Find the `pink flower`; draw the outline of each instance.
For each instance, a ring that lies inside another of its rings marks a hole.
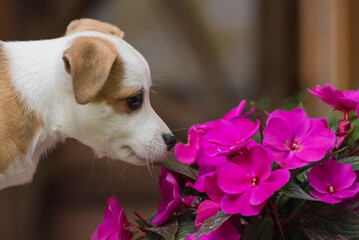
[[[322,88],[318,85],[312,90],[308,89],[309,92],[318,97],[324,102],[330,105],[335,109],[333,110],[338,110],[344,112],[348,112],[356,110],[358,101],[359,101],[359,90],[355,91],[351,90],[344,91],[336,90],[333,86],[329,84],[325,84]]]
[[[203,146],[204,150],[208,155],[213,156],[221,156],[230,155],[237,152],[242,149],[246,147],[252,141],[251,138],[257,133],[260,123],[259,119],[254,123],[248,119],[244,118],[236,118],[231,120],[226,120],[222,119],[215,122],[213,128],[208,131],[206,135],[203,139]]]
[[[208,197],[214,201],[219,202],[223,196],[224,194],[222,190],[218,187],[217,180],[216,168],[212,167],[208,168],[200,167],[200,172],[198,180],[194,183],[194,188],[200,192],[205,192],[208,196]],[[202,170],[207,169],[204,171]]]
[[[162,167],[159,183],[161,189],[161,193],[164,199],[159,203],[157,214],[153,220],[152,223],[159,226],[165,223],[169,218],[173,212],[180,210],[183,204],[182,197],[180,193],[180,188],[174,175],[168,170]]]
[[[346,199],[341,202],[340,205],[341,207],[345,208],[349,207],[358,202],[359,202],[359,191],[356,195],[351,198]],[[359,170],[355,171],[356,177],[356,182],[358,182],[359,180],[359,171],[357,171]],[[354,208],[354,211],[359,211],[359,206],[358,206]]]
[[[290,175],[289,171],[286,169],[282,169],[271,171],[271,161],[268,154],[264,148],[260,146],[257,146],[250,149],[247,155],[236,155],[232,158],[231,162],[227,162],[217,167],[218,184],[220,188],[225,194],[220,202],[221,209],[226,213],[233,214],[239,213],[245,216],[255,215],[259,214],[261,210],[264,206],[267,199],[272,196],[273,193],[278,190],[288,182]]]
[[[203,149],[202,148],[198,154],[197,162],[199,165],[200,166],[210,167],[213,166],[217,166],[227,161],[227,157],[225,156],[209,156],[205,150]]]
[[[220,209],[219,203],[209,200],[204,200],[204,201],[200,203],[196,212],[198,214],[195,221],[195,224],[197,228],[200,228],[204,222],[206,220],[217,214]]]
[[[223,119],[228,120],[230,120],[241,117],[243,118],[248,116],[249,115],[254,112],[254,109],[252,109],[248,112],[242,115],[242,113],[245,107],[246,103],[246,101],[244,100],[242,100],[239,105],[235,108],[233,109],[224,116],[223,115]]]
[[[321,164],[319,163],[314,166],[307,175],[309,184],[316,190],[310,191],[311,195],[319,199],[324,202],[331,204],[338,203],[345,199],[350,198],[354,196],[358,193],[359,189],[359,184],[356,180],[357,176],[353,170],[351,164],[344,164],[331,160],[327,160]]]
[[[239,240],[241,236],[238,232],[236,228],[228,221],[225,221],[219,228],[212,232],[198,239],[201,240],[217,240],[221,239],[232,240]],[[195,221],[197,228],[200,228],[204,221],[212,217],[217,214],[220,209],[219,204],[215,202],[208,200],[203,200],[205,201],[201,202],[196,213],[198,214]],[[188,236],[187,240],[191,240],[198,234],[196,233],[195,233]]]
[[[107,207],[104,213],[104,220],[97,228],[91,237],[91,240],[130,240],[133,234],[130,230],[127,229],[129,224],[127,220],[126,216],[116,197],[114,196],[107,199]]]
[[[189,130],[188,133],[188,144],[186,144],[178,143],[175,147],[174,151],[177,158],[179,162],[190,165],[196,162],[198,154],[202,146],[202,142],[201,141],[202,137],[206,134],[207,130],[211,128],[212,124],[211,122],[206,124],[202,125],[197,124],[192,126]]]
[[[275,161],[283,168],[289,169],[293,169],[304,166],[311,162],[321,160],[329,150],[333,148],[335,141],[335,133],[329,129],[324,127],[323,122],[319,119],[309,119],[307,115],[303,109],[299,108],[292,110],[289,112],[278,110],[274,111],[269,117],[267,121],[267,126],[263,133],[264,133],[263,146],[264,146],[271,150]]]
[[[212,129],[216,121],[212,121],[202,125],[198,124],[194,125],[189,129],[188,134],[188,144],[178,143],[175,148],[175,154],[178,160],[182,163],[190,165],[197,162],[207,158],[209,156],[201,150],[202,148],[202,137],[206,134],[208,130]],[[225,115],[222,119],[229,120],[239,118],[243,118],[247,116],[255,110],[253,109],[246,113],[242,115],[244,109],[246,104],[246,100],[242,100],[240,104]],[[212,164],[219,164],[216,163],[218,159],[211,159]]]
[[[351,126],[351,122],[346,120],[340,120],[338,126],[338,128],[336,134],[337,138],[336,139],[335,146],[336,148],[340,147],[340,146],[344,140],[347,136],[349,129],[350,131]]]

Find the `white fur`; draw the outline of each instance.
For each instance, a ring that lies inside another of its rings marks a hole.
[[[10,70],[14,86],[25,101],[30,109],[36,111],[43,119],[45,124],[29,147],[26,156],[19,156],[0,177],[0,189],[13,185],[17,185],[31,181],[33,175],[36,169],[41,154],[56,143],[69,137],[74,138],[89,146],[100,156],[106,156],[139,165],[154,161],[166,154],[166,146],[161,135],[170,131],[163,121],[159,118],[150,105],[149,96],[149,90],[151,86],[151,78],[148,64],[141,54],[121,38],[96,32],[82,32],[56,39],[24,42],[4,42],[3,45],[10,62]],[[92,104],[80,105],[76,103],[72,87],[71,77],[65,70],[62,58],[64,52],[70,45],[73,39],[82,36],[93,36],[107,39],[115,45],[124,62],[125,72],[123,84],[129,86],[138,86],[144,89],[144,103],[140,110],[132,114],[117,114],[108,106],[104,104]]]

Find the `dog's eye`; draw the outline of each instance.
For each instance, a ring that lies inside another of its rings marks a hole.
[[[142,93],[140,94],[139,94],[135,96],[127,98],[126,101],[127,106],[132,110],[135,110],[142,106],[143,100],[143,93]]]

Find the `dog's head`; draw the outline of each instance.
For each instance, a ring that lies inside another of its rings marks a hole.
[[[158,116],[150,105],[149,92],[151,85],[151,76],[147,62],[140,53],[122,39],[124,33],[113,25],[90,19],[82,19],[71,22],[67,29],[66,35],[71,39],[68,46],[63,55],[64,68],[71,77],[72,81],[73,101],[76,106],[75,118],[77,122],[69,134],[92,148],[98,156],[106,156],[138,165],[142,165],[162,158],[175,143],[175,139],[166,125]],[[92,35],[80,34],[88,31],[100,33]]]

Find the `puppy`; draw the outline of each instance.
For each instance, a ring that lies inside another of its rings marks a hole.
[[[166,125],[153,110],[150,104],[149,93],[151,78],[149,67],[144,57],[123,39],[124,33],[113,25],[90,19],[80,19],[70,23],[64,37],[48,40],[17,42],[0,42],[0,189],[30,182],[36,169],[41,154],[59,142],[69,138],[74,138],[93,149],[99,157],[106,156],[115,159],[119,159],[137,165],[141,165],[158,160],[175,144],[175,139]]]

